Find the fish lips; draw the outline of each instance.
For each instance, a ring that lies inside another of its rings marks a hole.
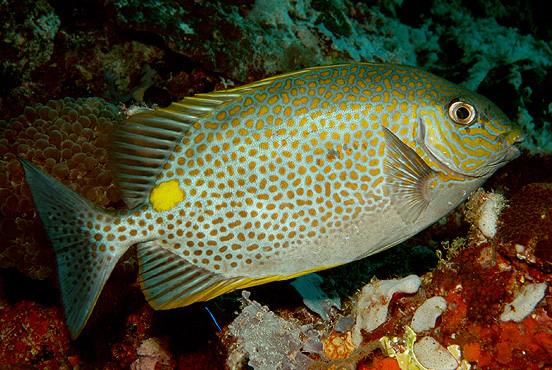
[[[486,171],[481,171],[484,172],[478,176],[483,176],[494,173],[498,169],[520,156],[521,152],[519,148],[515,145],[511,145],[506,147],[502,152],[496,154],[495,158],[491,157],[488,163],[483,170],[486,169]]]
[[[502,165],[519,157],[521,152],[517,144],[519,144],[525,141],[525,137],[522,131],[518,127],[514,127],[505,134],[500,136],[502,140],[504,147],[503,152],[501,153],[501,157],[497,162]]]

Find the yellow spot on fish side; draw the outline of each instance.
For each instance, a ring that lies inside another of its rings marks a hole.
[[[169,180],[161,183],[155,186],[152,190],[150,194],[149,200],[152,205],[153,209],[158,212],[166,211],[174,208],[177,204],[181,202],[185,199],[185,195],[184,191],[180,188],[178,180]]]

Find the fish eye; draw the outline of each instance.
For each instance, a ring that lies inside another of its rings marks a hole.
[[[471,105],[465,102],[461,101],[455,101],[450,104],[448,111],[450,117],[455,123],[463,125],[469,125],[475,120],[476,116],[476,112],[475,108]]]

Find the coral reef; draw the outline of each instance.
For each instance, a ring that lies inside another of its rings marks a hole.
[[[471,365],[483,369],[524,368],[534,365],[542,366],[552,361],[552,322],[547,301],[550,296],[546,282],[550,277],[526,265],[511,264],[497,253],[497,249],[488,243],[480,245],[474,240],[455,257],[447,262],[442,262],[435,271],[424,276],[418,293],[393,300],[384,321],[370,332],[362,330],[362,340],[359,344],[352,339],[352,330],[345,333],[334,332],[328,322],[319,341],[324,345],[324,355],[310,353],[313,368],[331,368],[338,365],[343,368],[382,369],[469,369]],[[425,305],[436,306],[440,312],[423,314],[431,317],[431,324],[419,326],[416,322]],[[251,343],[263,343],[267,346],[274,345],[275,332],[258,337]],[[525,278],[542,282],[528,285],[520,284]],[[521,316],[510,317],[512,304]],[[362,310],[365,303],[358,299],[356,310]],[[418,326],[419,340],[409,326]],[[383,367],[384,356],[391,356]],[[227,331],[228,335],[237,335],[232,331]],[[300,350],[302,346],[296,345],[295,350]],[[437,297],[439,304],[434,302]],[[511,319],[515,322],[505,322]]]
[[[35,1],[26,0],[22,1],[4,1],[0,6],[0,11],[5,17],[0,27],[0,33],[2,33],[2,65],[11,73],[20,75],[22,79],[29,80],[33,72],[42,67],[50,60],[54,52],[54,39],[59,30],[61,22],[53,7],[46,1]]]
[[[550,142],[550,71],[552,51],[547,38],[551,37],[541,4],[521,2],[483,4],[463,0],[420,2],[414,0],[372,3],[337,0],[298,1],[236,0],[221,2],[144,2],[136,0],[97,2],[86,0],[70,10],[61,3],[46,0],[37,2],[8,0],[1,4],[2,14],[9,15],[0,27],[2,60],[0,95],[0,108],[3,113],[20,114],[25,106],[57,96],[101,96],[116,104],[127,99],[141,99],[163,106],[190,94],[224,87],[311,65],[337,63],[347,61],[382,61],[418,65],[472,89],[478,88],[527,129],[528,139],[525,145],[533,151],[545,153],[551,151]]]
[[[14,267],[34,278],[42,279],[53,276],[55,270],[52,251],[49,247],[40,221],[36,214],[29,190],[24,181],[24,176],[16,156],[23,158],[42,169],[90,200],[105,207],[120,207],[120,196],[113,186],[111,173],[107,166],[107,135],[115,123],[122,119],[117,107],[98,98],[76,99],[68,98],[26,108],[24,114],[0,124],[3,129],[0,135],[0,197],[1,201],[0,228],[3,236],[0,242],[0,267]]]
[[[322,317],[323,320],[327,320],[332,308],[332,307],[341,308],[341,303],[338,297],[328,297],[326,293],[319,288],[324,279],[314,272],[297,278],[290,284],[302,295],[304,304],[310,309]]]
[[[421,306],[417,308],[414,314],[412,321],[411,327],[414,332],[419,333],[429,330],[435,327],[437,318],[447,309],[447,305],[446,300],[442,297],[436,296],[426,300]]]
[[[405,326],[405,339],[395,337],[391,339],[387,336],[380,339],[381,346],[384,353],[391,358],[396,358],[396,362],[391,365],[392,368],[396,367],[402,370],[465,370],[470,369],[470,365],[464,360],[461,360],[460,352],[457,345],[451,345],[446,348],[438,342],[435,338],[428,336],[423,337],[418,340],[416,334],[412,329],[407,326]],[[375,368],[378,368],[377,361],[373,361],[376,363]]]
[[[249,293],[243,292],[243,299],[245,306],[241,313],[228,328],[227,335],[235,338],[229,350],[229,356],[226,365],[232,369],[238,369],[241,363],[247,361],[248,365],[257,370],[268,370],[280,368],[306,369],[314,362],[300,351],[309,350],[309,341],[316,341],[316,334],[309,325],[301,326],[293,322],[277,316],[266,308],[254,301],[249,300]],[[310,347],[316,348],[315,344]]]
[[[356,323],[352,330],[352,338],[353,342],[356,346],[360,345],[363,340],[362,332],[370,333],[386,321],[388,313],[388,307],[392,299],[395,294],[411,294],[416,293],[421,284],[421,279],[414,274],[399,280],[390,280],[378,281],[368,284],[362,288],[356,307]]]
[[[336,332],[335,321],[319,321],[323,328],[318,339],[324,346],[323,356],[318,353],[305,353],[313,360],[311,368],[328,369],[337,366],[348,369],[395,369],[412,370],[435,369],[467,369],[542,368],[552,363],[552,315],[549,282],[552,277],[549,271],[518,255],[508,256],[508,248],[513,246],[497,237],[491,240],[481,239],[479,233],[471,232],[468,238],[445,259],[441,260],[437,268],[421,277],[411,276],[402,280],[380,281],[367,284],[354,302],[354,307],[345,307],[336,315],[344,317],[349,312],[357,312],[355,327],[344,332]],[[490,193],[479,192],[470,205],[467,217],[476,225],[480,225],[474,215],[481,215],[487,206]],[[513,199],[505,210],[522,221],[525,210],[520,204],[530,207],[543,202],[530,197]],[[410,279],[419,281],[409,289],[400,289],[396,291],[408,293],[397,296],[394,289],[385,294],[387,284],[393,288]],[[536,236],[541,229],[541,224],[525,224],[525,231]],[[366,315],[380,318],[371,325],[364,324]],[[512,225],[498,220],[498,225],[509,230]],[[275,334],[256,339],[271,342]],[[235,335],[230,330],[226,335]],[[521,194],[528,194],[526,188]],[[368,315],[373,311],[378,315]]]
[[[2,344],[0,348],[0,364],[33,364],[44,370],[52,370],[73,368],[79,360],[73,355],[68,332],[67,332],[61,310],[57,307],[49,307],[28,301],[23,301],[13,305],[0,301],[0,336]]]
[[[499,236],[505,242],[503,252],[511,257],[523,259],[529,263],[537,266],[548,273],[552,272],[552,183],[536,183],[525,186],[511,198],[502,218],[502,225],[499,230]]]
[[[547,283],[540,283],[538,284],[531,284],[523,286],[514,300],[505,307],[504,311],[500,317],[500,321],[509,321],[520,322],[524,320],[527,316],[533,312],[537,304],[544,298],[547,288]]]
[[[124,330],[116,342],[109,348],[103,350],[110,351],[111,358],[117,363],[119,367],[127,369],[133,366],[138,370],[145,370],[160,359],[156,354],[168,360],[167,364],[171,365],[170,356],[164,349],[167,345],[166,340],[154,339],[156,322],[152,308],[147,305],[143,305],[137,308],[129,310],[129,314],[125,320]]]
[[[476,232],[479,238],[484,239],[493,239],[497,232],[499,215],[505,206],[505,199],[502,194],[491,192],[486,192],[481,188],[470,196],[465,206],[466,208],[465,213],[467,221],[472,225],[472,231]]]
[[[352,332],[348,331],[344,333],[333,331],[330,335],[322,339],[321,343],[322,342],[324,350],[324,355],[329,359],[347,359],[355,349],[355,344],[353,343]]]
[[[467,362],[475,369],[545,369],[552,366],[552,299],[549,286],[552,276],[552,160],[552,52],[549,44],[552,36],[546,2],[435,1],[261,0],[141,2],[136,0],[82,1],[76,5],[52,0],[6,0],[1,2],[0,47],[0,248],[0,369],[73,369],[92,368],[115,370],[152,366],[145,360],[166,359],[156,366],[180,369],[223,369],[226,349],[240,348],[241,356],[234,359],[238,367],[254,357],[260,365],[262,353],[246,356],[246,331],[226,325],[235,319],[237,292],[209,303],[223,330],[219,333],[203,306],[162,313],[149,309],[128,273],[119,281],[109,281],[84,344],[68,342],[59,305],[54,307],[37,297],[10,294],[20,288],[20,274],[12,281],[16,268],[32,278],[45,279],[23,293],[39,290],[55,273],[53,257],[32,204],[15,155],[22,156],[97,203],[114,208],[122,206],[112,184],[105,157],[106,134],[121,117],[116,106],[137,101],[163,106],[189,95],[225,88],[301,67],[355,60],[414,64],[477,91],[499,105],[511,119],[522,126],[526,135],[523,156],[497,173],[485,186],[508,199],[501,213],[490,211],[492,228],[478,227],[486,191],[478,201],[461,207],[407,243],[350,265],[322,272],[321,290],[339,292],[342,307],[322,308],[329,320],[324,320],[303,307],[294,289],[284,283],[254,289],[251,294],[260,302],[269,301],[273,312],[252,303],[246,309],[266,319],[264,343],[275,339],[275,329],[293,328],[287,342],[300,347],[293,355],[315,368],[402,369],[414,363],[416,343],[451,353],[458,365]],[[356,323],[357,292],[374,277],[386,279],[419,274],[422,283],[416,293],[389,297],[384,322],[372,331],[361,330],[361,344],[353,344],[352,326]],[[526,307],[525,315],[503,322],[501,316],[514,311]],[[156,358],[143,351],[151,343],[158,354],[170,351]],[[253,325],[254,319],[242,315],[242,325]],[[118,267],[133,269],[135,261],[128,261]],[[472,212],[468,223],[460,218]],[[406,325],[417,329],[409,335]],[[424,326],[418,323],[423,312]],[[424,311],[427,304],[435,310]]]
[[[455,357],[452,351],[443,347],[438,341],[431,337],[427,336],[415,341],[413,348],[413,355],[419,362],[421,368],[440,370],[467,368],[467,364],[460,367],[459,358]],[[452,350],[454,350],[453,346]]]
[[[149,338],[141,343],[141,344],[137,351],[138,359],[130,365],[131,370],[170,370],[174,369],[174,362],[171,355],[162,343],[156,338]]]

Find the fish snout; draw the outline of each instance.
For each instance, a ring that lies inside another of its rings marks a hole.
[[[516,144],[521,143],[525,141],[525,137],[523,131],[518,127],[514,127],[502,135],[505,146],[506,151],[507,151],[505,159],[509,161],[515,159],[521,154],[520,150]]]
[[[508,131],[505,135],[504,138],[505,142],[508,147],[512,146],[517,143],[520,143],[525,141],[525,137],[523,131],[518,127],[514,127]]]

